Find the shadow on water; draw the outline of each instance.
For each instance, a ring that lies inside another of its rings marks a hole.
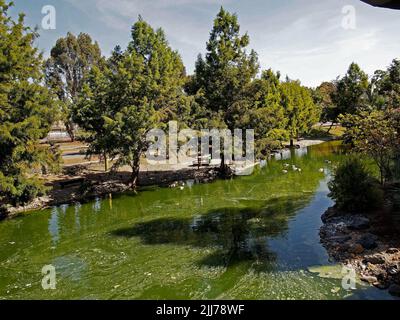
[[[210,211],[203,215],[192,218],[165,218],[137,224],[132,227],[120,229],[110,232],[113,236],[129,238],[139,237],[144,244],[151,245],[169,244],[216,249],[213,253],[197,263],[201,266],[220,267],[231,267],[241,263],[250,263],[256,271],[267,271],[272,269],[277,255],[269,249],[268,240],[282,236],[289,230],[288,222],[299,210],[308,204],[312,197],[280,197],[272,199],[256,207],[236,208],[222,208]]]

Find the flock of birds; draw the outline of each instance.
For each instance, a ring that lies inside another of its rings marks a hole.
[[[168,187],[173,188],[178,188],[178,186],[180,190],[184,190],[185,188],[185,182],[181,181],[179,182],[177,181],[173,183]]]
[[[289,170],[288,170],[290,166],[290,164],[286,163],[285,165],[284,163],[284,168],[287,168],[283,170],[284,175],[285,174],[289,173]],[[294,165],[291,166],[293,171],[296,172],[302,172],[302,169],[297,167]]]
[[[293,172],[302,172],[302,169],[297,167],[296,165],[291,165],[287,163],[285,163],[284,166],[283,174],[288,174],[289,172],[289,168],[291,167]],[[320,168],[319,171],[321,173],[325,173],[325,169],[324,168]],[[330,164],[332,164],[333,163],[329,160],[325,160],[325,163]]]
[[[284,174],[288,174],[289,172],[290,166],[292,170],[292,171],[301,173],[302,171],[302,169],[297,167],[296,165],[290,165],[289,163],[285,163],[284,166],[284,170],[281,172]],[[185,183],[183,182],[175,182],[169,186],[171,187],[169,188],[179,188],[180,190],[184,190],[185,188]],[[319,171],[321,173],[325,173],[325,169],[324,168],[320,168]],[[327,164],[331,164],[333,163],[329,160],[325,160],[325,163]]]

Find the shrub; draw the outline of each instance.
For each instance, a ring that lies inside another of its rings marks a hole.
[[[373,177],[359,158],[352,156],[341,162],[335,173],[333,180],[329,183],[330,197],[334,199],[338,208],[346,211],[353,212],[359,210],[366,210],[375,208],[382,204],[384,195],[378,180]]]
[[[273,151],[282,149],[282,143],[279,141],[273,140],[269,138],[265,138],[263,139],[259,139],[256,144],[256,153],[257,159],[261,159],[262,160],[266,159],[270,156]]]
[[[16,206],[25,205],[31,201],[38,196],[42,196],[47,190],[47,189],[39,179],[35,177],[28,178],[20,176],[12,180],[13,183],[11,188],[10,185],[3,185],[7,188],[4,188],[0,183],[0,205],[6,206],[9,205]]]

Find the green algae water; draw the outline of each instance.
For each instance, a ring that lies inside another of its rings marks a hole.
[[[148,188],[136,195],[126,194],[107,199],[100,199],[84,204],[65,205],[0,223],[0,299],[391,299],[387,293],[358,283],[356,290],[347,291],[342,288],[341,269],[330,263],[326,252],[319,242],[320,217],[332,203],[327,186],[332,168],[343,156],[337,143],[326,143],[320,145],[285,153],[255,171],[254,175],[206,184],[198,184],[188,180],[184,189]],[[42,267],[50,264],[56,268],[57,290],[42,290]],[[302,171],[292,170],[292,164]]]

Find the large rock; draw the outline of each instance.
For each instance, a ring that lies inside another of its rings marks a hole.
[[[347,226],[349,230],[364,230],[369,228],[370,227],[370,223],[369,219],[361,216],[356,216],[352,218]]]
[[[343,244],[352,239],[352,237],[348,235],[337,235],[339,236],[334,236],[329,238],[328,240],[331,242],[333,242],[339,244]]]
[[[366,256],[363,261],[365,263],[369,263],[375,265],[380,265],[385,263],[386,262],[385,258],[381,255],[379,254],[375,254],[377,255]]]
[[[400,285],[394,284],[392,284],[389,288],[389,293],[394,296],[400,297]]]
[[[335,208],[333,207],[329,208],[328,208],[325,213],[321,216],[321,220],[325,223],[329,222],[331,219],[337,216],[337,212]]]
[[[348,251],[351,253],[356,254],[360,254],[364,252],[364,248],[361,244],[355,243],[357,244],[350,245]]]
[[[376,242],[378,238],[378,237],[372,234],[368,233],[364,235],[356,242],[358,243],[368,250],[374,249],[377,247],[377,243]]]
[[[365,282],[367,282],[371,284],[376,283],[378,281],[377,277],[366,275],[362,275],[360,279]]]

